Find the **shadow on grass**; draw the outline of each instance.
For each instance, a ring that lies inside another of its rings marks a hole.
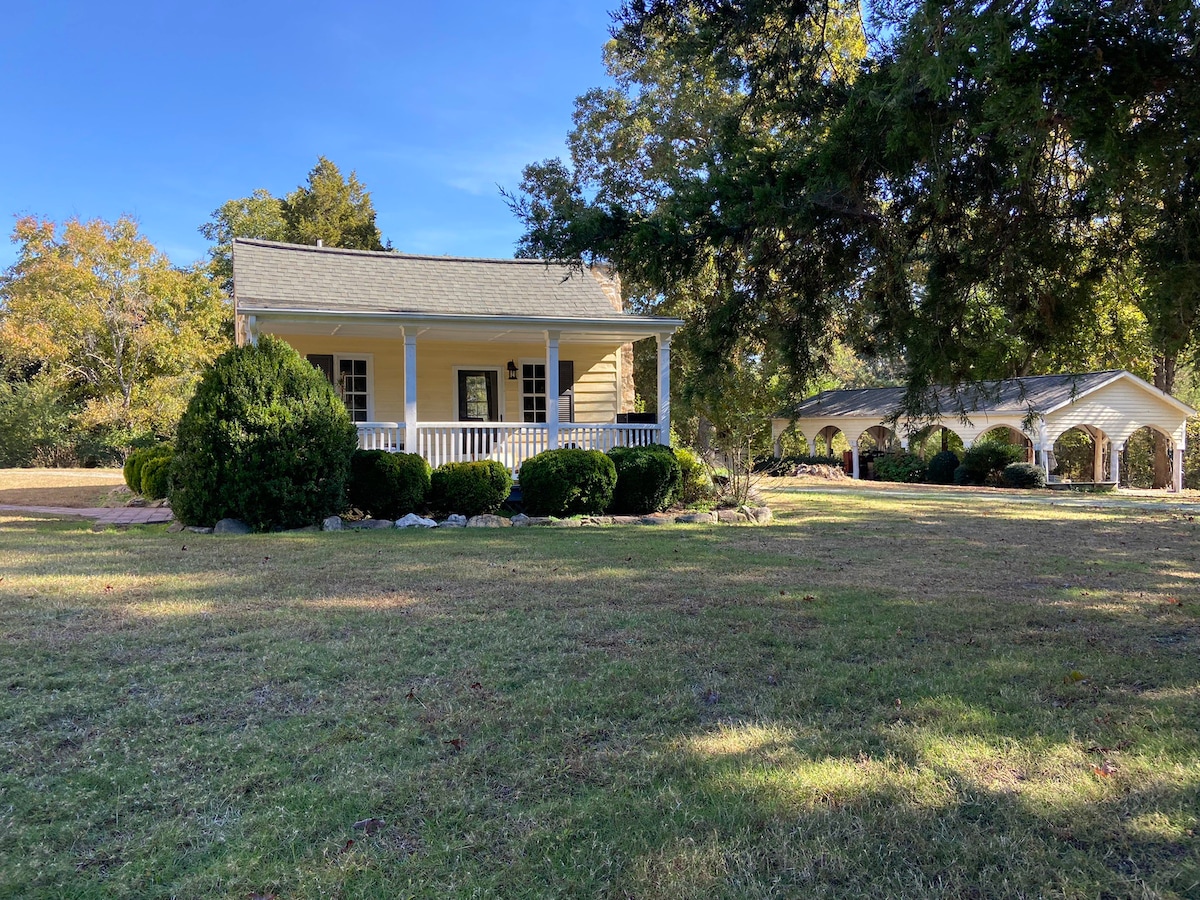
[[[774,527],[251,536],[247,538],[0,528],[0,625],[12,651],[0,659],[0,788],[5,798],[0,854],[18,861],[0,877],[4,891],[32,895],[71,883],[80,895],[436,895],[868,896],[1170,895],[1196,890],[1200,673],[1195,612],[1195,530],[1172,516],[994,515],[946,504],[830,503],[804,504]],[[351,832],[350,823],[374,814],[388,822],[376,835]]]

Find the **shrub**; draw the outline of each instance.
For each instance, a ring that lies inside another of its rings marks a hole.
[[[923,460],[915,454],[907,452],[881,454],[874,461],[875,471],[878,479],[882,481],[908,483],[916,483],[925,480],[926,466]]]
[[[143,494],[143,467],[152,460],[161,459],[170,460],[174,452],[173,446],[169,442],[135,450],[128,455],[123,467],[123,476],[126,484],[133,493]],[[160,499],[166,495],[162,494],[152,499]]]
[[[257,531],[310,525],[344,509],[351,457],[357,445],[357,434],[344,406],[327,379],[284,341],[265,335],[255,344],[232,349],[220,356],[205,373],[180,422],[171,474],[170,500],[176,516],[186,524],[210,525],[221,518],[238,518]]]
[[[1023,462],[1025,458],[1025,450],[1021,446],[995,441],[983,441],[972,446],[963,453],[962,465],[967,471],[970,483],[979,485],[998,482],[1000,474],[1007,465],[1018,462]]]
[[[469,517],[487,513],[494,513],[506,501],[512,490],[512,480],[506,467],[496,460],[446,463],[432,472],[429,502],[434,511],[441,514],[458,513]]]
[[[1018,462],[1007,465],[1002,471],[1001,480],[1005,486],[1016,488],[1042,488],[1046,486],[1046,478],[1045,471],[1040,466],[1030,463]]]
[[[160,500],[168,496],[170,464],[173,458],[169,455],[158,455],[146,460],[141,467],[141,484],[139,493],[148,500]]]
[[[607,453],[615,467],[617,478],[611,505],[612,512],[624,514],[647,514],[663,509],[671,504],[681,488],[682,468],[670,447],[653,444],[639,447],[615,447]]]
[[[349,487],[349,501],[352,506],[374,517],[393,519],[424,508],[431,486],[431,471],[428,462],[418,454],[388,452],[381,450],[356,450],[351,457]]]
[[[955,472],[959,467],[961,462],[957,454],[950,450],[937,452],[930,460],[926,469],[926,480],[933,484],[950,484],[955,483]]]
[[[543,452],[526,460],[520,469],[520,483],[524,505],[527,511],[536,515],[567,516],[577,514],[596,514],[604,512],[611,504],[617,480],[617,472],[612,460],[603,453],[595,450],[560,449]]]
[[[681,482],[677,501],[685,506],[689,506],[711,499],[715,496],[715,489],[707,466],[697,452],[681,446],[673,450],[681,468]]]
[[[952,481],[954,485],[965,486],[975,483],[971,480],[971,473],[964,465],[960,465],[955,468],[952,477]]]

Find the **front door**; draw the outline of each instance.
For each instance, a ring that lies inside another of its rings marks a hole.
[[[496,370],[458,370],[458,421],[499,421],[499,376]]]
[[[458,421],[469,422],[499,421],[499,373],[494,370],[458,370]],[[494,429],[473,427],[462,429],[462,450],[463,458],[472,460],[487,457],[497,437]]]

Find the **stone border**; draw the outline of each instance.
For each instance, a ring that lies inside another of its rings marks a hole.
[[[337,516],[327,517],[320,527],[308,526],[281,533],[295,533],[325,531],[359,531],[401,528],[434,528],[581,527],[604,527],[633,525],[652,526],[683,524],[711,525],[716,524],[742,524],[765,525],[774,520],[771,508],[743,506],[735,509],[724,509],[711,512],[660,513],[643,516],[590,516],[574,518],[531,517],[521,513],[510,518],[489,514],[470,517],[452,515],[441,521],[409,514],[399,520],[373,519],[349,521]],[[174,533],[185,531],[202,534],[246,534],[251,529],[238,519],[223,519],[211,527],[185,526],[177,522],[168,529]]]

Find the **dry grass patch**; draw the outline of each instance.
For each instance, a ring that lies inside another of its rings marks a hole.
[[[89,508],[121,504],[131,496],[125,487],[121,470],[117,469],[0,469],[0,505],[51,506],[74,508]]]
[[[221,538],[146,529],[95,534],[84,526],[0,520],[0,818],[0,896],[369,896],[856,897],[1188,897],[1200,893],[1200,717],[1196,523],[1170,511],[1035,507],[977,500],[828,493],[781,496],[771,527],[307,534]]]

